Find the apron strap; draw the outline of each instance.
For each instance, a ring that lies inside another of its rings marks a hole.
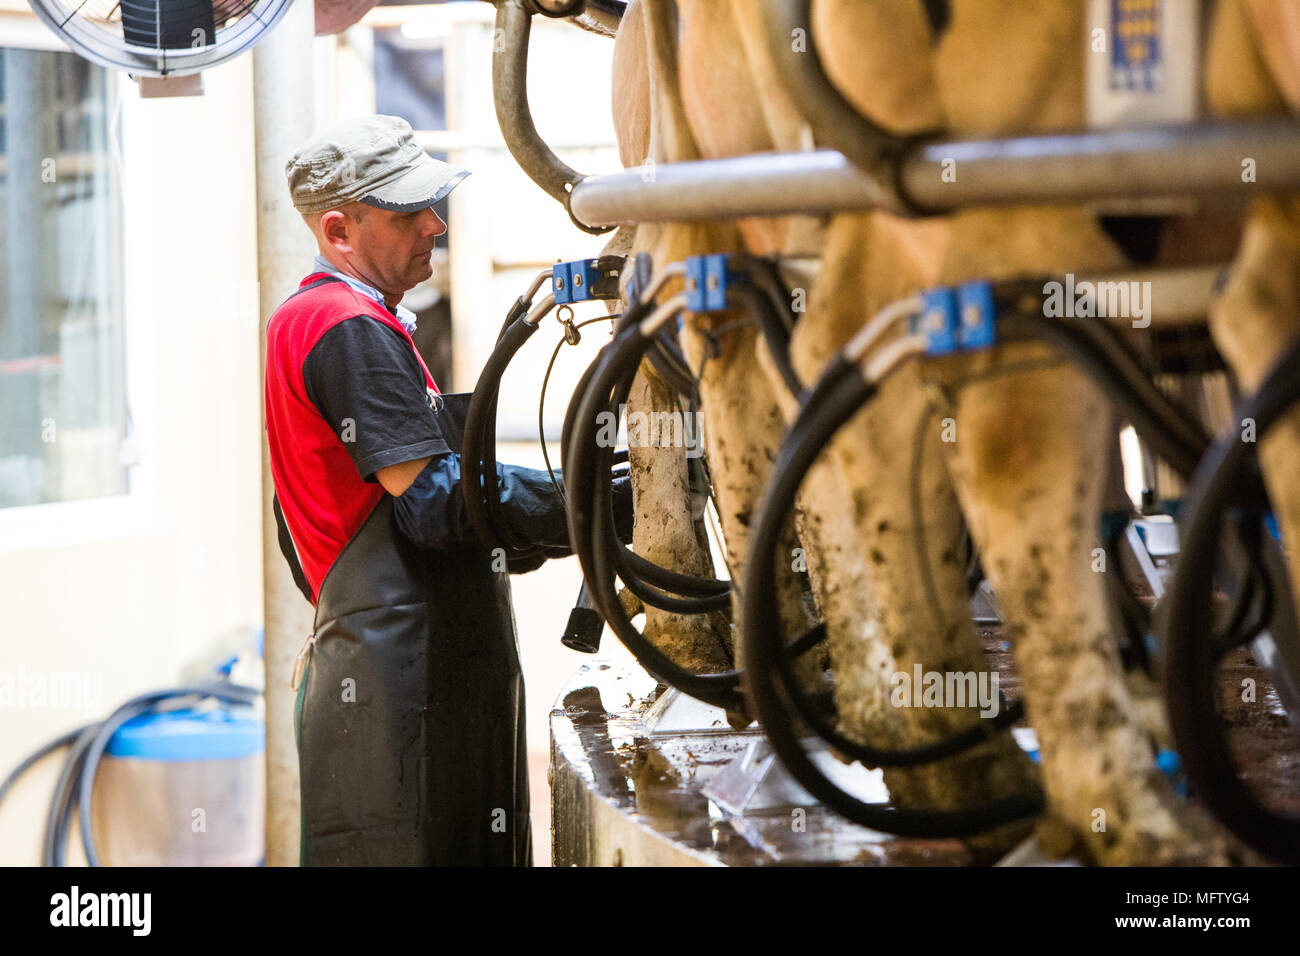
[[[280,550],[290,567],[292,576],[295,584],[302,593],[309,603],[313,603],[311,589],[300,562],[291,536],[278,501],[278,496],[273,494],[273,510],[277,525],[277,534]]]

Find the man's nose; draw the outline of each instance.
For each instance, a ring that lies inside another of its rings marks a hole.
[[[438,214],[433,207],[428,207],[424,212],[422,227],[424,233],[435,237],[443,235],[447,230],[447,224]]]

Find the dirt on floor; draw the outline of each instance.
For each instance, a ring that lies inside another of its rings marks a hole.
[[[1290,721],[1267,674],[1245,648],[1237,648],[1226,655],[1219,669],[1221,701],[1225,732],[1240,772],[1265,804],[1277,811],[1300,815],[1300,714]],[[1002,625],[980,625],[979,631],[987,656],[1000,675],[1000,687],[1009,702],[1021,697],[1021,681],[1015,669],[1012,648],[1004,636]]]

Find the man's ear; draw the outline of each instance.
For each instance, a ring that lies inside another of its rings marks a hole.
[[[320,224],[321,235],[328,244],[341,252],[352,252],[352,226],[346,214],[340,210],[330,210],[321,215]]]

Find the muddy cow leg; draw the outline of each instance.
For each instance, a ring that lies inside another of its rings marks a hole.
[[[700,547],[692,514],[684,448],[667,445],[657,447],[639,437],[629,441],[630,466],[635,495],[634,550],[654,563],[696,576],[713,576],[714,570],[708,552]],[[724,639],[728,623],[714,615],[683,615],[647,606],[644,635],[678,664],[697,673],[722,671],[730,668],[730,654]],[[641,414],[646,422],[677,409],[676,393],[644,362],[627,398],[629,423]]]
[[[706,544],[701,542],[693,519],[684,447],[637,441],[629,450],[635,505],[633,550],[652,562],[686,573],[711,577],[715,573]],[[654,158],[657,136],[654,131],[653,89],[649,55],[650,36],[643,3],[637,0],[628,7],[615,41],[613,68],[614,119],[621,158],[626,166]],[[696,672],[716,672],[731,667],[729,623],[720,615],[682,615],[646,606],[645,636],[679,665]],[[676,393],[643,362],[628,397],[628,416],[643,415],[648,422],[678,409]],[[625,250],[630,259],[643,250],[655,254],[663,232],[657,227],[628,228],[632,236]],[[659,8],[660,17],[670,13]]]
[[[974,726],[982,718],[975,698],[943,701],[944,706],[917,706],[910,689],[918,664],[923,673],[972,674],[977,687],[994,688],[969,612],[961,547],[962,520],[942,459],[937,428],[920,428],[928,414],[928,399],[914,365],[904,365],[885,383],[880,394],[842,430],[830,451],[808,476],[801,505],[810,542],[809,567],[827,616],[841,728],[848,736],[892,750],[932,743]],[[944,237],[942,225],[909,226],[879,214],[837,217],[830,228],[825,261],[794,342],[795,361],[807,377],[879,307],[909,292],[909,282],[924,283],[925,264],[913,260],[914,249],[932,247],[937,264]],[[898,806],[954,809],[1033,791],[1035,770],[1007,733],[964,753],[920,767],[886,769],[884,780]],[[980,856],[1005,850],[1021,828],[1014,827],[970,843]],[[986,717],[997,707],[995,690]]]
[[[714,330],[741,316],[727,312],[716,316],[687,316],[682,345],[693,368],[701,375],[700,392],[707,423],[704,433],[732,574],[743,578],[748,539],[748,524],[781,433],[781,416],[762,378],[753,374],[754,333],[748,330],[733,331],[717,339],[719,354],[713,355]],[[671,5],[651,0],[641,3],[651,98],[650,153],[655,162],[687,161],[700,155],[687,119],[682,93],[684,84],[693,89],[708,79],[697,72],[706,61],[702,50],[688,41],[704,34],[696,18],[715,16],[710,7],[694,4],[682,6],[682,35],[689,39],[680,56],[691,64],[679,82],[677,36]],[[693,254],[741,250],[741,239],[734,223],[698,223],[645,227],[637,241],[651,252],[657,270]],[[807,623],[798,586],[781,591],[782,622],[793,631],[802,631]],[[801,663],[801,674],[812,685],[821,679],[814,656]],[[720,52],[715,46],[707,62],[718,67]],[[731,27],[729,11],[724,6],[719,24]],[[665,286],[664,297],[680,289],[680,281]],[[740,55],[733,45],[730,54]]]
[[[1180,803],[1153,762],[1152,747],[1126,689],[1114,639],[1108,625],[1102,577],[1094,568],[1099,508],[1105,470],[1097,466],[1111,450],[1112,412],[1095,385],[1070,366],[1051,364],[1047,367],[972,381],[957,390],[952,415],[957,439],[947,447],[954,476],[985,566],[1008,623],[1029,715],[1041,745],[1043,777],[1052,813],[1099,863],[1118,865],[1227,862],[1223,842]],[[991,364],[1043,361],[1049,353],[1037,346],[1008,347]],[[1064,848],[1059,834],[1044,841]]]

